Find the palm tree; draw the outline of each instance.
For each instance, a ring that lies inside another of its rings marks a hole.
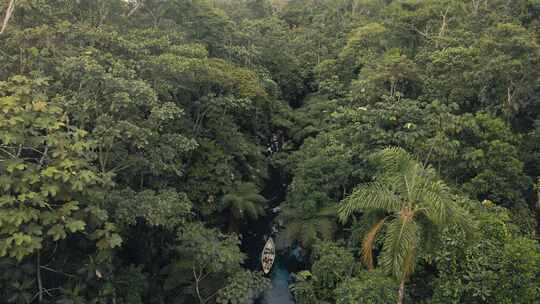
[[[374,155],[376,160],[380,162],[381,173],[377,174],[373,182],[358,186],[349,197],[345,199],[338,209],[338,216],[343,223],[356,212],[361,211],[374,214],[379,214],[379,218],[366,235],[362,244],[362,260],[370,270],[373,269],[373,246],[377,235],[385,225],[386,227],[382,251],[379,257],[379,263],[382,268],[394,276],[400,283],[398,298],[398,304],[403,303],[405,284],[414,270],[417,255],[419,250],[427,248],[426,244],[437,237],[441,229],[452,223],[464,226],[470,232],[471,225],[463,210],[456,205],[452,199],[449,189],[440,179],[432,167],[424,165],[401,148],[387,148]]]
[[[267,201],[263,196],[259,194],[259,190],[255,184],[251,183],[238,183],[233,191],[223,196],[222,201],[223,205],[223,209],[228,209],[230,214],[229,230],[234,231],[235,223],[246,218],[252,219],[256,219],[265,214],[264,207]]]

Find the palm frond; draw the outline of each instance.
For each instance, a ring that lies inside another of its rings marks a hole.
[[[421,208],[428,219],[438,225],[444,225],[448,223],[450,219],[449,216],[449,209],[453,203],[450,197],[449,188],[441,181],[428,181],[421,187],[419,187],[417,193],[418,208]]]
[[[390,173],[407,172],[411,166],[420,163],[413,156],[404,149],[400,147],[388,147],[374,154],[375,159],[380,163],[381,168],[384,173]]]
[[[404,259],[402,272],[401,274],[401,278],[399,278],[403,281],[406,281],[412,274],[414,271],[416,264],[416,255],[417,249],[416,247],[412,247],[407,253]]]
[[[377,234],[383,226],[385,222],[386,218],[383,218],[376,223],[370,230],[366,235],[362,243],[362,260],[367,267],[370,271],[374,269],[373,256],[373,245],[375,241]]]
[[[414,263],[416,259],[416,249],[419,243],[419,227],[415,220],[411,218],[399,216],[393,219],[388,225],[386,236],[384,242],[380,260],[384,270],[398,278],[402,278],[405,274],[410,273],[414,270]]]
[[[342,202],[338,209],[338,215],[341,222],[345,222],[353,213],[361,210],[380,209],[389,212],[397,212],[401,206],[401,202],[398,196],[384,185],[376,181],[371,183],[358,187],[353,193]]]
[[[373,245],[380,230],[385,226],[385,236],[383,242],[383,248],[379,261],[382,268],[399,280],[405,280],[413,273],[418,251],[425,248],[419,248],[422,239],[422,246],[427,245],[426,241],[435,244],[442,229],[450,224],[455,224],[461,226],[467,231],[474,231],[474,225],[464,210],[459,207],[452,199],[450,190],[446,184],[442,182],[433,167],[425,165],[401,148],[387,148],[373,155],[378,162],[382,171],[375,176],[374,182],[358,186],[349,197],[342,202],[338,209],[338,217],[343,223],[355,212],[360,210],[369,213],[374,210],[383,212],[388,216],[386,220],[379,220],[367,233],[363,241],[362,252],[362,260],[370,270],[373,266]]]

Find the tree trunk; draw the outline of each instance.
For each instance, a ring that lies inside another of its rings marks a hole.
[[[37,268],[36,270],[37,274],[38,292],[38,303],[42,303],[43,299],[43,288],[41,274],[41,267],[40,250],[38,250],[37,253]]]
[[[397,304],[403,304],[404,296],[405,285],[405,281],[406,280],[402,279],[400,285],[398,295],[398,299]]]
[[[234,216],[231,210],[229,213],[228,231],[230,233],[236,233],[236,235],[239,231],[239,228],[237,222],[238,221]]]

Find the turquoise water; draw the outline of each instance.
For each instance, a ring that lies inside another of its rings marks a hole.
[[[271,274],[271,278],[272,280],[270,288],[265,291],[260,299],[256,300],[254,304],[294,304],[293,297],[288,287],[289,283],[290,274],[285,265],[281,257],[278,257],[275,264]]]

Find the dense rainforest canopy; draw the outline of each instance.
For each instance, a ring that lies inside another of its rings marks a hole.
[[[82,304],[249,303],[269,286],[269,279],[245,261],[249,258],[247,235],[268,216],[279,224],[277,239],[281,251],[300,248],[305,260],[289,285],[296,303],[433,303],[540,303],[539,183],[540,171],[540,0],[4,0],[0,2],[0,303]]]

